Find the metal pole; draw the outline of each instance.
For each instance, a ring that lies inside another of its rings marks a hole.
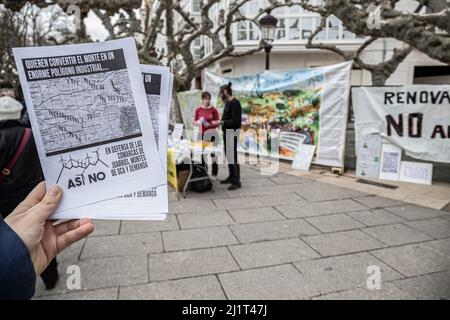
[[[270,68],[270,52],[272,48],[272,45],[268,44],[266,44],[264,48],[265,49],[266,57],[265,66],[265,70],[269,70]]]

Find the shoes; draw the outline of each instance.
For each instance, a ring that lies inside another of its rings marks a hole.
[[[229,176],[227,179],[223,180],[220,181],[220,184],[231,184],[232,182],[232,180]]]
[[[241,188],[241,184],[240,182],[236,184],[232,184],[229,188],[228,186],[228,190],[232,191],[237,189]]]

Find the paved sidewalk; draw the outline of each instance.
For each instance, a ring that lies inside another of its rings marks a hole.
[[[88,239],[73,246],[59,256],[61,278],[56,289],[45,292],[41,279],[37,282],[36,299],[42,299],[450,299],[450,213],[422,207],[321,182],[305,177],[291,175],[281,172],[274,176],[263,176],[256,165],[242,165],[242,189],[230,192],[216,181],[214,193],[197,194],[189,193],[187,199],[179,199],[174,192],[170,192],[170,215],[166,222],[95,221],[96,231]],[[77,265],[81,268],[82,290],[70,290],[66,288],[66,270],[69,265]],[[368,266],[381,269],[381,290],[367,290]],[[220,174],[222,179],[228,171],[222,167]]]

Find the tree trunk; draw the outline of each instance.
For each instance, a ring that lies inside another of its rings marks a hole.
[[[374,86],[385,86],[385,84],[389,76],[387,76],[382,72],[377,71],[373,71],[371,72],[372,84]]]

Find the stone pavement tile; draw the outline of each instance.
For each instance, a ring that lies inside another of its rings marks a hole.
[[[89,236],[91,237],[107,235],[115,235],[119,234],[121,221],[119,220],[93,220],[94,228],[94,232]]]
[[[353,289],[332,293],[326,294],[318,297],[314,297],[313,300],[403,300],[412,299],[411,295],[406,292],[404,292],[391,283],[382,284],[381,289],[375,289],[359,288]]]
[[[79,265],[79,261],[62,261],[58,260],[58,270],[60,279],[58,280],[54,289],[50,290],[46,290],[42,278],[38,277],[37,276],[35,288],[34,299],[43,296],[58,295],[66,293],[74,292],[74,290],[69,290],[66,286],[66,282],[69,275],[70,274],[66,273],[68,266],[73,265]],[[83,278],[81,278],[82,282],[81,281],[82,289],[85,289],[84,286]],[[81,270],[82,275],[84,270]]]
[[[350,217],[345,214],[332,214],[332,215],[313,217],[304,219],[322,232],[328,233],[329,232],[343,231],[345,230],[358,229],[364,227],[364,225],[356,220]]]
[[[444,219],[438,218],[422,220],[407,223],[407,225],[428,235],[434,238],[443,238],[450,237],[450,222]]]
[[[213,200],[217,208],[221,210],[230,209],[238,209],[253,208],[262,207],[264,206],[262,202],[258,199],[255,197],[243,197],[239,198],[235,197],[237,198],[219,199]]]
[[[443,211],[418,206],[414,205],[405,205],[407,206],[402,206],[386,208],[388,211],[408,220],[418,220],[422,219],[433,218],[445,215],[446,213]]]
[[[118,287],[114,288],[109,288],[94,290],[88,290],[90,291],[82,290],[72,290],[65,294],[58,295],[44,296],[36,298],[36,300],[116,300],[118,295]]]
[[[293,184],[289,185],[285,185],[263,186],[245,187],[232,191],[224,191],[231,197],[256,196],[267,195],[279,194],[283,194],[295,192],[295,190],[301,186],[304,186],[304,184]]]
[[[412,244],[396,247],[387,248],[373,251],[371,253],[382,261],[407,277],[411,277],[430,273],[449,270],[450,266],[450,257],[430,247],[424,243],[422,244]]]
[[[122,221],[120,233],[122,234],[139,233],[144,233],[158,231],[178,230],[179,228],[176,218],[175,214],[168,214],[166,220],[162,221],[138,221],[126,220]]]
[[[291,194],[283,194],[267,195],[258,197],[258,199],[262,202],[264,206],[271,206],[282,205],[294,203],[300,204],[298,202],[304,201],[300,196],[294,193],[289,193]]]
[[[273,240],[298,237],[306,235],[318,234],[319,232],[315,228],[305,221],[301,219],[295,219],[291,220],[287,220],[270,222],[261,222],[229,226],[241,243],[269,240]]]
[[[202,276],[204,277],[199,277],[159,282],[152,282],[148,284],[120,288],[120,292],[119,299],[150,300],[222,300],[226,298],[216,276]]]
[[[182,229],[199,228],[205,227],[220,226],[234,224],[235,222],[231,217],[226,211],[216,211],[212,212],[208,212],[195,214],[182,214],[178,215],[179,222]]]
[[[294,264],[304,277],[308,279],[317,290],[322,294],[361,287],[366,288],[368,275],[367,270],[369,266],[375,265],[379,267],[381,271],[382,286],[387,281],[402,278],[402,275],[395,271],[390,267],[368,253],[364,252],[360,253],[299,262]]]
[[[356,201],[361,203],[366,206],[373,209],[377,208],[381,208],[399,206],[405,205],[405,203],[401,201],[391,199],[383,197],[377,196],[370,196],[366,197],[359,197],[355,199]]]
[[[274,299],[286,300],[289,299],[304,299],[315,295],[319,293],[309,283],[308,279],[300,274],[292,265],[282,265],[223,274],[219,275],[219,279],[224,289],[226,294],[229,299],[259,300]]]
[[[352,198],[356,198],[368,196],[372,196],[371,195],[370,193],[363,192],[358,190],[353,188],[347,187],[344,186],[346,190],[352,197]]]
[[[81,255],[81,259],[99,258],[132,255],[144,255],[150,253],[162,252],[163,250],[161,235],[158,231],[151,233],[143,233],[137,234],[119,235],[88,238]]]
[[[373,226],[405,222],[406,220],[400,217],[386,211],[382,209],[376,209],[372,210],[352,212],[348,213],[348,215],[368,226]]]
[[[224,247],[217,248],[194,250],[174,252],[158,254],[153,254],[149,256],[149,264],[150,280],[155,281],[206,275],[239,270],[238,266],[228,250]]]
[[[83,239],[73,244],[68,247],[57,256],[57,261],[60,262],[66,261],[70,262],[74,262],[78,260],[80,256],[81,252],[82,249],[85,243],[86,239]]]
[[[303,202],[298,204],[292,205],[288,205],[276,206],[277,209],[289,218],[308,217],[337,213],[349,212],[354,211],[366,210],[368,208],[350,199],[346,199],[344,200],[328,201],[324,202],[312,203]]]
[[[450,256],[450,238],[446,238],[446,239],[437,240],[428,242],[426,242],[425,246],[432,249],[444,254],[448,256]]]
[[[352,230],[326,234],[308,236],[301,238],[306,242],[323,256],[329,256],[349,253],[369,250],[384,247],[385,245],[359,230]]]
[[[271,207],[262,208],[244,209],[229,210],[229,212],[233,218],[237,223],[246,223],[262,221],[266,221],[285,220],[286,218],[276,210]]]
[[[213,200],[195,199],[183,199],[177,202],[169,202],[169,213],[173,214],[176,213],[187,213],[206,212],[218,210],[212,201]]]
[[[169,231],[163,232],[163,236],[164,246],[166,251],[171,251],[191,249],[204,248],[222,246],[238,243],[232,232],[225,225],[220,227],[214,227],[173,231]]]
[[[135,255],[133,256],[128,256],[107,258],[82,260],[77,264],[81,270],[81,283],[83,289],[92,289],[122,286],[144,283],[148,283],[147,255]]]
[[[378,226],[362,229],[362,230],[368,234],[384,243],[389,246],[393,246],[411,243],[420,242],[433,239],[432,238],[423,233],[402,224],[394,224],[390,225]]]
[[[403,279],[395,281],[394,284],[404,292],[406,292],[415,299],[436,300],[450,300],[450,272],[446,271],[448,272],[437,273],[411,278]]]
[[[266,241],[255,243],[232,246],[229,247],[232,254],[235,258],[242,269],[282,264],[320,257],[317,253],[308,246],[300,239],[289,239],[285,240]]]

